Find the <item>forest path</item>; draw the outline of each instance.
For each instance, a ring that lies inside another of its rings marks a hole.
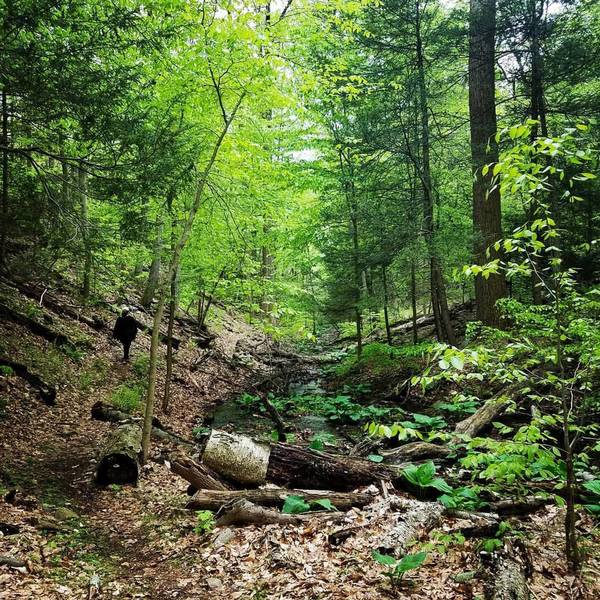
[[[15,536],[0,537],[0,553],[26,558],[30,572],[22,574],[0,566],[0,598],[87,598],[98,575],[101,590],[93,593],[95,598],[159,598],[176,597],[187,574],[178,570],[169,558],[179,550],[179,540],[194,528],[194,515],[185,509],[187,483],[170,472],[161,459],[177,448],[163,441],[153,443],[152,459],[145,467],[138,488],[113,486],[105,489],[92,485],[97,456],[103,439],[114,425],[90,419],[91,408],[98,399],[109,403],[112,394],[121,386],[131,387],[139,383],[138,364],[149,352],[149,336],[140,332],[134,344],[131,362],[123,363],[120,346],[110,336],[112,313],[103,313],[108,326],[98,333],[86,325],[47,311],[45,318],[56,328],[81,333],[89,343],[84,351],[67,353],[16,323],[0,321],[0,353],[33,368],[59,389],[56,406],[46,406],[26,383],[16,376],[0,377],[0,397],[7,398],[0,424],[0,493],[17,490],[14,505],[0,501],[0,522],[15,524],[21,531]],[[169,427],[189,439],[196,423],[220,399],[233,392],[229,379],[241,386],[249,374],[235,373],[235,369],[210,351],[203,362],[203,371],[192,373],[188,368],[205,353],[185,343],[176,356],[175,373],[171,397],[173,410],[170,416],[158,415]],[[238,340],[249,333],[245,325],[233,323],[223,330],[221,352],[232,355]],[[23,311],[28,310],[31,303],[23,298]],[[186,332],[177,330],[175,334],[186,340]],[[158,382],[162,389],[162,370]]]

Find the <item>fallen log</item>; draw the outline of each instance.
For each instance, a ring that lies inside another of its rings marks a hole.
[[[393,507],[402,511],[396,514],[396,524],[389,529],[374,541],[375,546],[380,552],[400,556],[405,554],[412,542],[416,540],[424,530],[429,530],[439,525],[446,509],[438,502],[424,502],[394,496],[390,501]]]
[[[416,460],[428,458],[442,458],[447,457],[452,451],[448,447],[426,442],[412,442],[393,449],[380,451],[380,454],[388,460],[396,460],[400,459],[404,460],[411,459]]]
[[[139,474],[139,461],[138,457],[141,450],[141,442],[142,432],[140,427],[135,424],[126,424],[115,429],[109,435],[99,459],[95,479],[98,484],[104,486],[111,484],[130,484],[137,485]]]
[[[17,569],[26,567],[26,563],[22,560],[12,556],[6,555],[0,555],[0,566],[4,565],[8,566],[12,568],[17,568]]]
[[[268,509],[258,506],[244,499],[239,499],[234,501],[231,505],[224,507],[222,513],[217,515],[216,526],[241,525],[256,525],[277,524],[281,525],[292,524],[300,524],[315,518],[331,520],[340,520],[346,517],[343,513],[321,512],[315,513],[293,514],[284,514],[272,509]]]
[[[22,325],[34,334],[39,336],[52,343],[59,345],[65,345],[75,347],[81,345],[72,340],[66,335],[22,313],[17,311],[3,303],[0,303],[0,317],[6,318],[17,324]]]
[[[364,506],[373,500],[373,495],[369,493],[337,492],[322,490],[287,489],[283,488],[260,488],[262,489],[218,491],[202,489],[197,492],[187,505],[187,509],[198,510],[217,510],[224,505],[235,500],[242,498],[258,505],[279,506],[283,504],[288,496],[293,495],[301,496],[308,502],[327,499],[339,510],[346,510],[354,506]]]
[[[510,390],[505,390],[502,394],[495,396],[487,401],[474,413],[456,424],[454,431],[455,434],[459,434],[474,437],[488,426],[504,411],[511,400]]]
[[[270,447],[256,442],[249,437],[212,430],[202,453],[202,462],[227,479],[244,485],[257,486],[267,481],[287,487],[314,489],[329,489],[339,491],[350,491],[360,486],[384,480],[394,480],[403,485],[396,470],[389,466],[379,465],[366,460],[330,454],[283,443],[274,444]]]
[[[0,358],[0,366],[3,366],[11,368],[15,374],[26,381],[37,390],[40,398],[47,406],[56,406],[56,401],[57,391],[55,387],[47,383],[38,375],[34,373],[26,366],[8,359]]]
[[[512,516],[529,514],[538,510],[551,502],[548,497],[542,496],[530,496],[520,499],[510,499],[502,500],[490,503],[486,509],[502,516]]]
[[[529,600],[530,596],[527,580],[524,571],[519,563],[509,556],[499,556],[495,562],[495,566],[493,576],[493,590],[491,596],[491,600]]]
[[[225,481],[216,473],[210,469],[205,465],[196,462],[185,456],[178,455],[170,458],[170,467],[171,471],[185,479],[196,490],[225,492],[234,488]]]
[[[143,418],[137,417],[119,410],[108,404],[98,400],[92,407],[91,412],[91,418],[105,422],[120,423],[139,423]],[[194,448],[194,443],[166,429],[157,417],[153,417],[152,435],[159,438],[168,440],[185,447]]]
[[[8,283],[17,289],[24,295],[37,301],[40,307],[44,306],[48,308],[53,312],[57,314],[66,316],[78,321],[82,322],[97,331],[103,329],[106,325],[102,319],[96,315],[89,317],[81,313],[81,310],[76,307],[67,305],[62,301],[53,297],[47,293],[47,289],[39,289],[14,280]]]

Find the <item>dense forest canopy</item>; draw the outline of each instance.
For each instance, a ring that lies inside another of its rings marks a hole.
[[[599,160],[600,156],[600,4],[594,0],[285,0],[261,3],[249,0],[0,0],[2,31],[0,46],[0,270],[2,281],[47,282],[59,274],[76,285],[81,307],[136,305],[152,320],[148,363],[144,363],[142,460],[148,459],[158,394],[168,416],[178,317],[193,318],[202,343],[209,345],[216,306],[242,316],[245,323],[274,339],[316,355],[332,341],[344,356],[336,378],[367,365],[381,376],[391,364],[419,364],[384,397],[408,399],[408,389],[452,397],[441,405],[453,416],[473,413],[485,423],[446,431],[424,414],[414,427],[373,406],[359,408],[345,395],[335,397],[374,440],[435,444],[436,456],[461,455],[461,467],[511,493],[521,481],[558,485],[542,490],[565,507],[565,548],[568,566],[575,571],[583,562],[576,515],[583,500],[599,511],[598,429],[600,365],[600,210]],[[450,488],[440,478],[424,485],[412,470],[406,480],[446,493],[447,509],[479,508],[479,488]],[[494,421],[495,435],[475,437],[508,407],[519,421],[514,427]],[[278,410],[290,408],[263,394],[264,405],[286,440]],[[597,499],[580,500],[584,479]],[[162,375],[162,345],[166,341],[166,376]],[[359,389],[363,382],[353,380],[342,390]]]
[[[553,136],[594,119],[598,103],[598,7],[595,2],[502,2],[497,5],[495,45],[492,30],[492,94],[498,125],[469,125],[469,78],[479,78],[482,40],[469,38],[468,6],[460,2],[319,2],[275,4],[188,2],[122,3],[29,1],[7,3],[4,8],[2,66],[3,120],[2,262],[10,265],[11,249],[26,254],[37,269],[77,266],[85,295],[116,283],[156,286],[157,264],[167,262],[171,240],[180,234],[200,181],[205,181],[195,222],[181,260],[180,297],[186,307],[204,293],[232,304],[280,332],[309,337],[329,324],[351,322],[370,328],[381,324],[385,308],[391,320],[409,316],[413,291],[417,313],[436,311],[440,338],[454,341],[443,320],[449,306],[473,296],[473,286],[457,274],[491,244],[479,243],[473,220],[471,137],[482,130],[478,161],[493,163],[494,152],[485,156],[491,133],[533,120],[531,135]],[[593,281],[596,249],[580,250],[596,238],[598,225],[593,209],[598,187],[592,182],[582,190],[582,202],[560,202],[560,222],[568,231],[568,261],[583,277]],[[522,206],[507,199],[490,242],[523,221]],[[514,295],[525,300],[538,293],[520,277],[510,282]],[[588,143],[594,146],[596,130],[592,124]],[[493,21],[481,23],[482,39]],[[221,128],[231,119],[227,134],[220,140]],[[484,108],[475,106],[477,116],[485,121]],[[479,58],[469,60],[469,42]]]

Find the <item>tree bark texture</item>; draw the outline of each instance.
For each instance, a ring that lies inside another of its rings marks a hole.
[[[499,257],[493,246],[502,236],[501,209],[501,199],[498,185],[492,186],[492,166],[484,176],[483,166],[498,162],[498,151],[495,138],[497,126],[496,119],[495,90],[495,37],[496,9],[495,0],[470,0],[469,71],[469,102],[473,183],[474,260],[479,265],[489,262],[485,252],[489,249],[491,259]],[[476,316],[483,324],[496,327],[500,326],[500,316],[495,303],[507,295],[506,282],[504,274],[490,275],[487,279],[480,275],[475,278]]]

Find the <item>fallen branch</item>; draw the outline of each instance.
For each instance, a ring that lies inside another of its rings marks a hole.
[[[364,506],[373,500],[373,495],[368,493],[345,493],[322,490],[289,489],[281,488],[260,488],[262,489],[220,491],[200,489],[187,504],[187,508],[195,510],[217,510],[222,506],[239,499],[244,499],[255,504],[270,506],[279,506],[283,504],[288,496],[293,495],[301,496],[308,502],[327,499],[339,510],[346,510],[354,506]]]
[[[217,514],[216,526],[239,525],[256,525],[277,524],[281,525],[294,524],[300,524],[315,518],[334,520],[340,520],[346,517],[343,513],[324,512],[299,514],[295,515],[289,514],[283,514],[271,509],[267,509],[256,505],[244,499],[239,499],[234,501],[231,505],[223,507],[221,514]]]
[[[22,568],[26,567],[26,563],[22,560],[8,555],[0,555],[0,566],[4,565],[8,566],[12,568]]]
[[[15,310],[7,305],[0,303],[0,317],[8,319],[17,324],[22,325],[34,334],[39,336],[52,343],[59,345],[68,345],[74,347],[78,345],[67,336],[28,316]]]
[[[446,457],[451,453],[451,449],[445,446],[424,442],[411,442],[391,450],[380,451],[380,454],[388,460],[395,460],[400,459],[409,460],[411,459],[416,460],[428,458],[442,458]]]

